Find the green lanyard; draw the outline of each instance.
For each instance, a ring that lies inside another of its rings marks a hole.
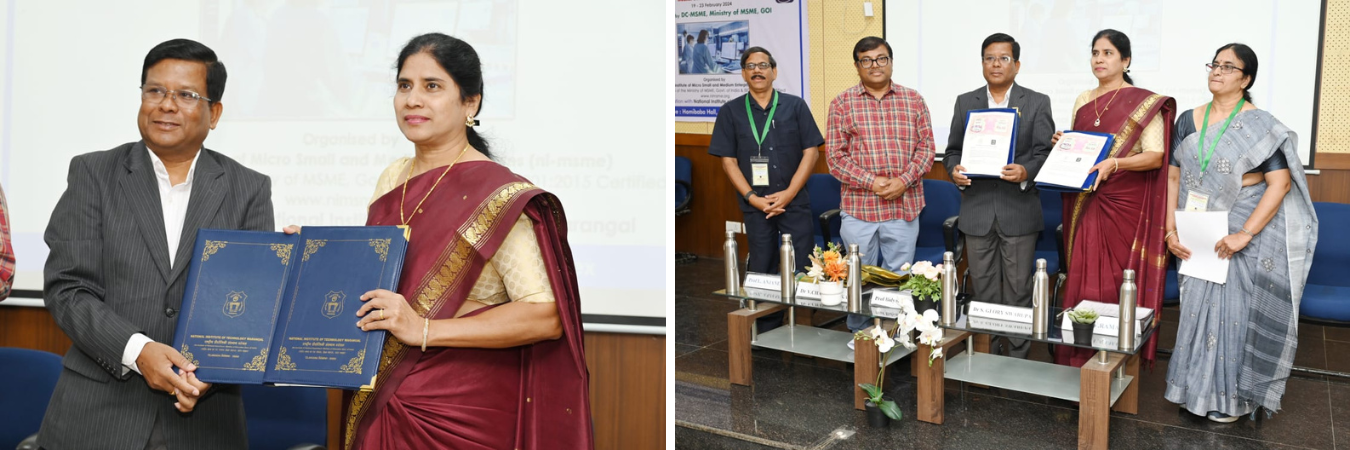
[[[763,133],[760,133],[753,118],[750,101],[751,94],[745,95],[745,103],[747,112],[747,116],[752,130],[752,134],[762,151],[762,143],[769,133],[778,102],[778,94],[775,90],[774,94],[772,104],[767,117]]]
[[[1199,158],[1201,166],[1201,177],[1204,174],[1220,139],[1237,113],[1241,110],[1245,102],[1245,98],[1240,100],[1234,108],[1213,140],[1210,145],[1209,153],[1205,151],[1205,137],[1209,122],[1208,123],[1209,116],[1212,106],[1212,101],[1207,106],[1199,139]]]

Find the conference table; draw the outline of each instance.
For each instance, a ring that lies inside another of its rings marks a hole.
[[[898,346],[886,357],[886,366],[913,353],[912,373],[917,377],[917,420],[940,425],[944,422],[944,382],[949,379],[983,387],[995,387],[1079,403],[1078,448],[1107,449],[1110,411],[1137,415],[1139,355],[1143,347],[1155,334],[1156,326],[1147,326],[1129,349],[1121,350],[1115,337],[1095,334],[1091,342],[1074,342],[1072,333],[1061,329],[1054,320],[1045,336],[1034,336],[1028,323],[966,316],[962,311],[954,325],[944,327],[944,338],[939,346],[945,356],[926,363],[934,349],[920,343],[914,351]],[[853,337],[851,333],[790,323],[765,333],[754,331],[754,319],[788,308],[848,313],[845,304],[827,306],[815,299],[796,298],[794,303],[785,302],[778,291],[748,288],[741,288],[729,295],[724,288],[713,293],[740,302],[742,307],[728,314],[729,378],[732,384],[752,386],[751,348],[757,347],[846,362],[854,364],[854,396],[856,409],[863,410],[867,394],[855,384],[874,383],[881,366],[881,354],[871,340],[857,340],[852,352],[843,344]],[[988,353],[990,338],[999,336],[1027,340],[1068,348],[1081,348],[1096,351],[1092,359],[1079,368]],[[900,309],[871,305],[871,294],[863,293],[859,314],[878,321],[898,317]],[[953,355],[950,349],[963,341],[967,350]],[[1062,308],[1051,310],[1051,318],[1058,318]]]

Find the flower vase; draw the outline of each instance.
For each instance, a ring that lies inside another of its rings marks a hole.
[[[818,285],[820,292],[822,305],[831,306],[835,306],[841,304],[843,299],[843,287],[840,282],[828,281],[819,281]]]
[[[1082,345],[1091,346],[1092,338],[1095,323],[1082,323],[1071,320],[1073,333],[1073,343],[1077,345]]]
[[[887,428],[890,421],[890,418],[884,413],[880,407],[875,404],[870,400],[865,400],[865,410],[867,415],[868,423],[871,428]],[[892,399],[888,397],[883,397],[883,401],[892,401]]]

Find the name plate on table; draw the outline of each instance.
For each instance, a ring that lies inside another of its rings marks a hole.
[[[283,233],[205,229],[198,231],[173,346],[198,367],[197,376],[206,383],[304,385],[356,389],[372,389],[385,338],[386,331],[365,332],[355,327],[356,311],[362,307],[361,294],[374,289],[397,289],[407,243],[402,228],[387,227],[305,227],[301,233],[287,235]]]
[[[750,288],[779,291],[781,290],[781,276],[775,275],[756,273],[748,273],[742,287]]]
[[[1030,324],[1033,322],[1032,308],[1010,306],[976,301],[971,301],[969,307],[968,315],[973,318],[977,317]],[[1029,327],[1027,332],[1030,333]]]
[[[1032,326],[1030,322],[1025,323],[974,316],[967,316],[968,326],[972,328],[1003,332],[1023,334],[1033,334]]]
[[[799,300],[803,298],[814,299],[820,299],[821,297],[819,284],[802,281],[797,284],[796,296]]]
[[[822,301],[815,299],[805,298],[798,296],[796,300],[795,304],[799,306],[814,308],[826,308]]]
[[[1116,317],[1100,316],[1094,325],[1093,330],[1094,335],[1100,335],[1115,338],[1119,336],[1119,321]],[[1072,320],[1065,314],[1062,321],[1062,330],[1071,332],[1072,328]],[[1136,338],[1141,337],[1145,329],[1142,324],[1136,324],[1135,331]]]
[[[880,307],[899,309],[903,308],[903,305],[908,304],[913,305],[913,300],[910,291],[901,291],[893,289],[876,289],[872,291],[870,304],[873,308]]]
[[[782,302],[782,298],[781,291],[777,289],[764,289],[749,287],[743,289],[750,300],[759,300],[775,302]]]
[[[897,319],[902,310],[899,308],[893,308],[872,304],[870,311],[872,316],[890,319]]]

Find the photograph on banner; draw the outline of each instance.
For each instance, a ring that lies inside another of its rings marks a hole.
[[[677,74],[674,78],[676,121],[713,122],[722,104],[748,91],[741,75],[741,57],[748,48],[761,47],[768,50],[776,63],[777,75],[774,85],[779,91],[809,100],[806,76],[808,68],[808,51],[803,0],[733,0],[707,3],[684,1],[675,1],[675,42]]]
[[[748,48],[749,32],[749,22],[744,20],[728,22],[710,22],[677,24],[677,42],[681,44],[678,49],[678,57],[679,74],[709,74],[740,73],[739,61],[742,53]]]

